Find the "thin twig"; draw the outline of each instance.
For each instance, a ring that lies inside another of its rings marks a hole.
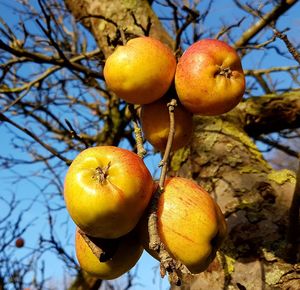
[[[138,123],[138,118],[136,109],[133,104],[129,104],[128,107],[131,114],[135,137],[137,150],[137,153],[140,158],[144,158],[144,157],[146,154],[147,153],[143,145],[143,139],[142,132],[141,128]]]
[[[63,68],[63,66],[53,66],[40,75],[35,79],[27,83],[20,87],[12,88],[0,88],[0,93],[19,93],[24,91],[26,91],[14,100],[2,110],[2,114],[8,110],[22,99],[23,99],[33,86],[37,84],[48,77],[52,74]],[[69,62],[71,64],[82,59],[96,55],[100,53],[100,49],[97,49],[93,51],[88,53],[79,55],[70,59]]]
[[[89,146],[89,145],[84,138],[83,138],[79,135],[77,133],[74,129],[71,123],[66,119],[65,120],[65,121],[68,127],[69,127],[69,131],[72,138],[77,140],[83,143],[87,149]]]
[[[61,49],[57,42],[56,42],[52,36],[51,19],[46,10],[46,6],[43,2],[42,0],[38,0],[39,5],[45,18],[46,22],[47,29],[44,28],[41,22],[37,19],[36,18],[36,22],[41,29],[48,38],[53,47],[55,48],[61,58],[68,64],[69,62],[69,60]]]
[[[220,39],[223,35],[227,33],[232,29],[238,27],[240,27],[242,23],[246,18],[247,17],[243,17],[236,23],[222,28],[222,29],[215,37],[215,39]]]
[[[275,36],[281,39],[285,44],[287,48],[295,60],[300,64],[300,54],[292,44],[289,40],[286,34],[283,33],[279,31],[275,28],[273,26],[273,29]]]
[[[278,5],[274,7],[274,9],[265,15],[261,16],[261,18],[247,30],[243,33],[241,37],[235,42],[234,47],[237,49],[244,46],[248,44],[250,40],[254,37],[263,29],[269,24],[273,21],[275,21],[284,13],[289,9],[295,4],[296,4],[297,0],[292,0],[290,1],[281,1]]]
[[[44,54],[33,52],[28,51],[23,48],[17,47],[13,47],[6,44],[0,39],[0,49],[2,49],[8,52],[17,57],[25,57],[30,61],[37,63],[45,63],[57,65],[65,67],[71,70],[71,71],[74,70],[83,73],[87,76],[95,77],[96,78],[103,79],[103,75],[102,72],[95,71],[88,68],[84,66],[79,63],[70,61],[66,63],[64,59],[59,58],[55,56],[48,56]],[[83,54],[84,56],[87,54]]]
[[[65,162],[68,165],[70,165],[72,161],[66,158],[61,155],[52,147],[45,143],[39,138],[34,134],[26,128],[21,126],[10,119],[0,112],[0,121],[6,122],[12,125],[16,128],[22,131],[32,138],[38,143],[41,145],[51,153],[61,160]]]
[[[97,258],[100,262],[106,262],[112,259],[118,247],[119,241],[118,239],[106,239],[94,238],[90,237],[83,232],[79,228],[78,231],[93,253]]]
[[[293,150],[288,146],[277,143],[279,142],[274,141],[271,139],[267,137],[263,136],[260,136],[256,139],[258,140],[277,149],[282,151],[288,155],[294,157],[299,158],[300,156],[300,154],[294,150]]]
[[[179,50],[181,41],[181,37],[183,33],[191,23],[197,22],[199,19],[200,15],[197,11],[187,8],[189,7],[183,6],[183,8],[181,8],[189,14],[186,17],[186,19],[182,26],[178,29],[176,30],[175,45],[174,51],[175,51]]]
[[[135,25],[140,28],[145,36],[149,36],[150,34],[150,32],[152,24],[150,16],[148,16],[147,20],[147,24],[145,29],[144,26],[138,22],[134,13],[132,12],[131,11],[131,15],[133,19]]]
[[[252,76],[259,75],[268,74],[276,72],[289,72],[293,70],[299,70],[300,68],[298,65],[296,66],[291,66],[273,67],[265,69],[260,69],[250,70],[244,69],[244,74],[247,75]]]
[[[154,194],[150,204],[148,221],[149,243],[149,248],[157,252],[160,260],[160,268],[161,276],[164,277],[166,273],[168,273],[170,282],[176,285],[181,285],[181,281],[179,277],[179,273],[187,273],[189,272],[185,266],[179,261],[177,261],[170,256],[159,236],[158,227],[158,218],[157,214],[159,198],[164,189],[164,185],[168,168],[169,159],[173,141],[175,132],[175,124],[174,111],[177,104],[176,99],[172,99],[168,105],[170,120],[170,128],[166,147],[163,158],[160,164],[161,168],[162,167],[158,186]]]

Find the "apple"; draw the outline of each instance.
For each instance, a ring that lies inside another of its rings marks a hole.
[[[16,239],[15,242],[15,246],[18,248],[22,248],[25,244],[25,242],[23,238],[20,237]]]
[[[172,257],[180,261],[194,274],[199,273],[205,270],[213,260],[227,233],[227,226],[223,215],[218,205],[209,194],[200,186],[191,180],[179,177],[174,177],[166,179],[164,189],[159,199],[157,212],[158,218],[158,232],[161,240]],[[148,222],[145,215],[139,225],[140,231],[141,242],[145,248],[153,257],[158,258],[157,253],[149,249],[149,235],[147,226]]]
[[[234,108],[240,101],[245,91],[245,79],[239,55],[231,46],[222,41],[213,39],[203,39],[190,46],[179,59],[175,75],[175,85],[178,96],[182,104],[190,111],[195,114],[204,115],[217,115],[225,113]]]
[[[81,152],[74,160],[69,168],[65,178],[64,189],[64,196],[67,210],[75,223],[80,229],[90,236],[110,239],[117,238],[126,234],[132,230],[138,222],[149,202],[153,189],[154,183],[150,173],[143,161],[138,155],[128,150],[112,146],[100,146],[89,148]]]
[[[125,46],[118,46],[114,52],[107,58],[103,71],[105,80],[108,87],[111,90],[120,98],[124,99],[126,102],[136,104],[145,104],[150,103],[158,99],[164,95],[170,86],[173,80],[176,68],[176,59],[171,49],[155,38],[149,37],[138,37],[128,41]]]
[[[104,262],[100,262],[98,258],[94,254],[82,236],[77,227],[75,238],[75,248],[77,259],[81,268],[85,271],[91,275],[101,279],[107,280],[114,279],[129,271],[138,261],[143,251],[143,248],[139,242],[134,232],[132,232],[120,238],[115,241],[110,241],[113,243],[117,242],[117,248],[113,256],[109,260]],[[103,243],[103,239],[97,238],[90,238],[96,245],[101,247],[101,243]],[[109,244],[110,240],[109,240],[104,241]]]
[[[169,111],[167,105],[170,99],[166,98],[162,98],[153,103],[147,104],[142,106],[140,117],[141,122],[141,126],[145,139],[151,143],[154,147],[160,151],[164,151],[167,143],[170,126],[170,122]],[[189,141],[192,135],[193,131],[193,119],[192,114],[188,111],[179,103],[178,103],[174,110],[175,126],[175,133],[172,146],[172,150],[176,150],[186,145]]]

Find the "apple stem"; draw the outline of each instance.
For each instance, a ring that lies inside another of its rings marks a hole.
[[[99,166],[95,169],[95,173],[93,177],[94,178],[96,178],[100,184],[101,182],[102,186],[106,180],[106,179],[108,175],[108,171],[111,165],[111,162],[109,162],[106,166],[102,168]]]
[[[168,273],[170,282],[180,287],[181,283],[179,272],[180,273],[190,274],[189,270],[179,261],[177,261],[173,258],[171,256],[166,249],[159,236],[158,227],[158,218],[157,214],[158,206],[158,202],[161,194],[164,190],[164,184],[168,169],[169,160],[175,132],[175,122],[174,111],[177,104],[176,99],[172,99],[167,105],[168,107],[170,119],[170,126],[168,138],[165,150],[162,161],[159,163],[159,167],[161,167],[161,172],[159,181],[159,185],[155,191],[150,204],[148,220],[149,244],[149,248],[157,252],[160,259],[160,273],[163,278],[167,272]]]

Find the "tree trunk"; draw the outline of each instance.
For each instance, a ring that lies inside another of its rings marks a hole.
[[[172,174],[183,176],[193,179],[207,189],[218,202],[226,216],[229,227],[229,235],[223,246],[222,250],[206,272],[194,277],[185,283],[182,289],[245,289],[249,290],[268,289],[299,289],[300,281],[300,264],[292,264],[287,261],[286,252],[286,237],[288,221],[288,212],[291,202],[295,186],[295,174],[288,170],[274,171],[265,160],[247,133],[254,135],[262,134],[255,129],[255,124],[264,121],[266,125],[268,120],[272,120],[272,108],[268,112],[262,100],[266,100],[274,106],[273,99],[263,98],[243,103],[230,113],[217,117],[195,117],[195,133],[190,146],[180,150],[172,157]],[[142,0],[138,1],[80,0],[65,0],[66,4],[76,19],[81,21],[86,28],[91,31],[106,56],[112,52],[113,46],[107,44],[116,37],[117,30],[126,28],[125,33],[143,34],[141,27],[147,27],[147,22],[151,21],[150,35],[156,37],[172,47],[173,41],[164,29],[149,5],[148,1]],[[292,112],[290,103],[282,100],[279,104],[282,109]],[[292,96],[294,107],[300,106],[297,96]],[[299,113],[292,126],[299,127]],[[285,120],[293,116],[287,113]],[[291,126],[287,121],[285,127]]]
[[[81,22],[84,27],[90,31],[94,36],[105,57],[109,56],[115,48],[116,42],[121,41],[121,35],[118,34],[121,29],[123,33],[135,35],[144,35],[144,30],[147,30],[147,26],[151,23],[149,35],[160,40],[170,47],[173,47],[173,40],[164,29],[147,0],[113,0],[65,0],[66,7],[68,8],[73,15],[76,21]],[[69,289],[78,289],[93,290],[99,288],[101,284],[101,280],[93,278],[89,276],[79,273],[75,280],[72,284]],[[114,122],[118,123],[118,119]]]
[[[147,30],[148,23],[151,23],[150,36],[154,37],[160,40],[170,47],[173,45],[173,41],[162,26],[159,20],[149,4],[148,0],[118,0],[114,1],[104,0],[65,0],[66,5],[72,13],[77,21],[81,21],[84,26],[93,34],[99,46],[102,50],[106,57],[114,50],[114,46],[110,44],[118,35],[118,28],[128,34],[139,35],[144,35],[143,29]]]
[[[220,253],[207,271],[195,277],[180,289],[245,289],[249,290],[266,289],[299,289],[300,281],[300,265],[288,263],[286,237],[288,221],[288,213],[295,186],[295,174],[288,170],[275,171],[268,164],[243,128],[245,124],[241,122],[241,112],[237,108],[232,113],[218,117],[195,117],[195,135],[190,146],[176,153],[172,161],[173,173],[193,179],[206,188],[213,195],[225,214],[229,228],[229,234]],[[171,289],[179,289],[177,286]]]

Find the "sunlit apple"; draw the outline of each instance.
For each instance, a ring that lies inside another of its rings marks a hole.
[[[176,66],[176,59],[171,49],[155,38],[149,37],[138,37],[128,41],[125,46],[118,46],[114,52],[107,58],[104,68],[104,78],[109,89],[113,91],[116,95],[129,103],[138,104],[145,104],[150,103],[158,99],[164,95],[170,86],[174,77]]]
[[[228,112],[239,103],[245,91],[245,79],[240,58],[236,51],[226,43],[222,41],[213,39],[203,39],[193,44],[187,49],[179,60],[176,71],[175,78],[175,84],[177,93],[182,104],[190,111],[195,114],[206,115],[217,115]]]

